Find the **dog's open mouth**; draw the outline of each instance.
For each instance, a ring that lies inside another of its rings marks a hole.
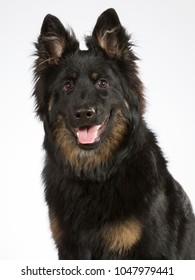
[[[109,117],[107,117],[102,124],[98,125],[83,126],[76,128],[73,129],[73,132],[76,137],[77,137],[78,143],[79,144],[84,145],[88,145],[97,143],[100,141],[102,133],[103,133],[108,123],[109,119]]]

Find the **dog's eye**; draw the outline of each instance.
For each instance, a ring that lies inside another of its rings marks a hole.
[[[74,89],[74,83],[71,79],[70,81],[65,82],[64,87],[65,88],[63,88],[66,93],[68,93]]]
[[[97,81],[96,86],[99,88],[105,88],[109,87],[109,86],[108,82],[104,79],[101,79]]]

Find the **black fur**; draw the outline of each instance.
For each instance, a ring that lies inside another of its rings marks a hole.
[[[190,201],[182,188],[173,178],[167,169],[166,162],[152,132],[148,129],[143,117],[145,105],[143,91],[143,86],[139,78],[136,63],[137,58],[133,52],[130,37],[122,26],[116,13],[113,9],[108,9],[99,17],[91,37],[86,37],[87,51],[79,51],[79,44],[73,32],[66,30],[58,19],[48,14],[44,20],[38,41],[35,45],[37,50],[37,59],[35,63],[35,87],[34,94],[36,101],[36,112],[44,124],[45,134],[44,147],[46,151],[46,158],[43,173],[46,200],[48,205],[51,227],[58,251],[60,259],[195,259],[195,221]]]

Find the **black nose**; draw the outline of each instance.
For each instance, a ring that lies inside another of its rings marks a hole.
[[[82,120],[88,119],[86,120],[91,119],[95,116],[95,112],[96,113],[94,108],[81,108],[77,110],[76,110],[74,114],[74,115],[77,120],[84,119]]]

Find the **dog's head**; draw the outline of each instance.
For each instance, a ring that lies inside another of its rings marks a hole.
[[[86,38],[86,43],[88,50],[82,52],[79,48],[79,44],[73,32],[66,30],[60,21],[55,17],[51,15],[46,15],[41,29],[41,33],[36,44],[38,58],[35,63],[35,77],[36,81],[34,94],[36,99],[36,105],[37,113],[44,122],[46,130],[46,135],[53,139],[54,144],[63,152],[66,161],[74,168],[82,170],[88,170],[93,166],[98,166],[102,165],[119,151],[125,139],[134,128],[144,109],[143,87],[137,75],[136,58],[132,50],[132,45],[129,41],[130,37],[122,26],[116,13],[112,8],[104,12],[98,19],[94,29],[92,35]]]

